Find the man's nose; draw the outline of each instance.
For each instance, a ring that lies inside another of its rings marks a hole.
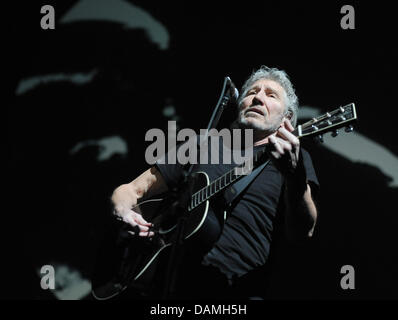
[[[261,92],[259,92],[253,97],[252,104],[253,105],[262,105],[263,107],[264,103],[265,103]]]

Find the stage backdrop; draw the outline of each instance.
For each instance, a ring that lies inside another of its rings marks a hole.
[[[8,163],[7,202],[11,207],[6,216],[12,220],[1,225],[7,239],[13,277],[5,280],[9,287],[5,298],[50,299],[84,299],[89,293],[96,259],[111,219],[110,196],[114,188],[131,180],[149,167],[145,160],[145,151],[150,143],[145,141],[145,133],[153,127],[167,131],[167,121],[176,120],[178,129],[191,128],[197,131],[207,125],[220,93],[225,75],[240,87],[253,70],[263,65],[285,69],[295,86],[300,102],[299,123],[351,102],[356,103],[358,118],[354,132],[333,138],[328,134],[323,145],[307,139],[301,142],[311,154],[321,185],[319,221],[313,238],[308,244],[299,247],[287,245],[275,259],[270,280],[264,294],[271,299],[397,299],[397,249],[398,146],[395,133],[396,115],[395,63],[392,9],[386,4],[327,2],[318,3],[260,1],[251,3],[243,1],[221,4],[194,2],[181,3],[116,0],[76,0],[64,1],[31,2],[18,9],[11,36],[11,75],[12,99],[7,104]],[[54,266],[56,274],[55,290],[42,290],[40,283],[44,264]],[[355,273],[355,289],[341,288],[342,266],[352,266]],[[231,107],[224,112],[219,126],[225,126],[236,114]],[[45,4],[54,8],[54,26],[47,10],[40,11]]]

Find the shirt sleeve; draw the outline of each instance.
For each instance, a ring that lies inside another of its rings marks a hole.
[[[165,155],[161,157],[156,161],[155,166],[161,174],[165,181],[169,189],[176,187],[181,180],[183,176],[184,169],[188,169],[190,164],[188,163],[185,165],[180,162],[177,157],[178,150],[183,147],[186,148],[192,147],[196,149],[198,136],[194,138],[180,144],[176,147],[168,151]],[[197,158],[194,162],[197,163]]]
[[[179,182],[183,172],[183,166],[177,161],[174,163],[170,163],[169,160],[169,153],[156,161],[155,165],[156,169],[160,172],[168,188],[171,189],[177,186]]]
[[[312,160],[310,155],[306,150],[302,148],[301,151],[303,159],[304,166],[306,173],[307,184],[308,182],[311,186],[311,190],[315,197],[319,194],[320,186],[320,184],[314,168]]]

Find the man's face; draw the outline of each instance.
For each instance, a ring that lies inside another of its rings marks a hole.
[[[247,92],[240,105],[240,110],[238,118],[239,124],[246,128],[250,128],[258,131],[262,131],[266,133],[271,133],[277,130],[281,124],[285,111],[286,92],[278,82],[267,79],[260,79],[251,86]]]

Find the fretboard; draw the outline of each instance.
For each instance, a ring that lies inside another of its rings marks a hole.
[[[212,182],[207,186],[199,190],[192,195],[190,205],[188,209],[190,211],[211,198],[213,196],[227,187],[234,182],[250,173],[254,166],[258,166],[262,159],[262,158],[266,151],[264,147],[256,152],[254,156],[242,164],[235,167]]]

